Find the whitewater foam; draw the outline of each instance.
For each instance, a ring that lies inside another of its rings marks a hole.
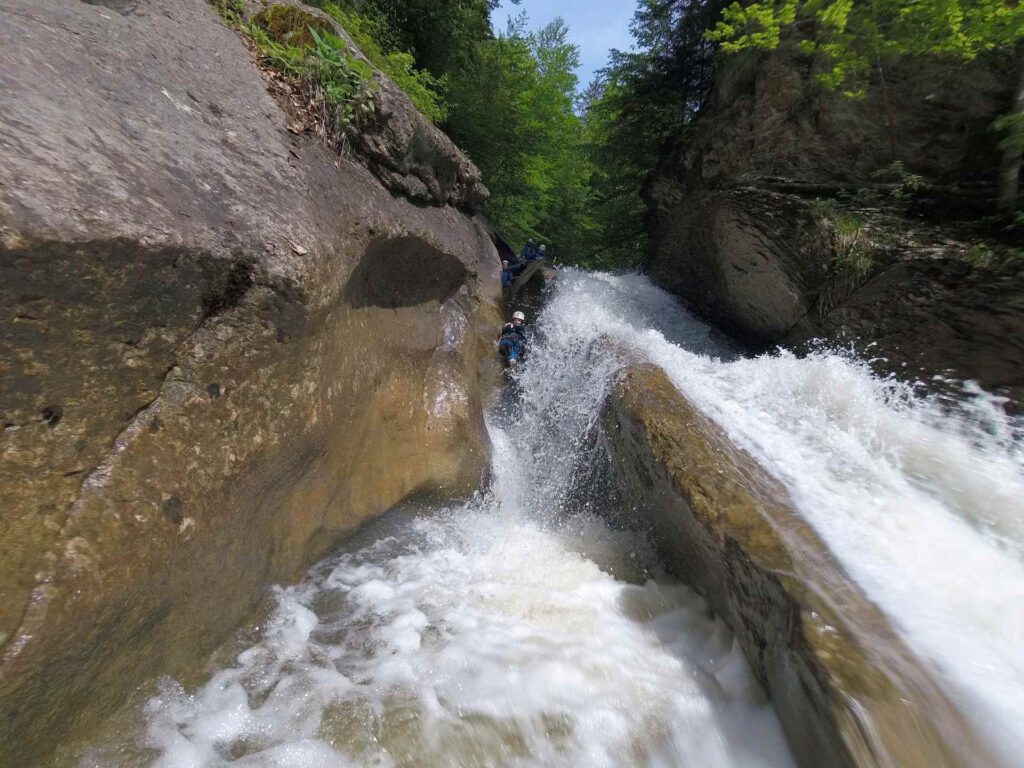
[[[918,395],[918,386],[872,375],[869,365],[846,354],[823,350],[801,358],[785,351],[750,359],[730,356],[700,331],[707,327],[677,306],[665,293],[640,276],[610,277],[573,273],[554,296],[543,320],[552,322],[551,338],[606,336],[663,368],[677,387],[787,486],[797,506],[872,600],[882,608],[913,649],[946,681],[949,694],[1011,765],[1024,748],[1024,446],[1020,421],[1007,416],[1000,400],[973,387],[973,396],[958,401]]]
[[[1007,417],[996,399],[979,391],[957,404],[919,396],[915,387],[875,376],[864,362],[825,349],[801,358],[785,352],[747,359],[645,278],[565,271],[533,330],[530,359],[519,377],[522,406],[490,417],[495,477],[493,495],[421,516],[394,513],[319,566],[304,583],[277,593],[277,608],[258,640],[196,692],[169,683],[149,704],[139,753],[167,768],[228,765],[537,766],[779,766],[791,764],[776,718],[757,690],[729,632],[694,594],[661,573],[647,543],[635,534],[612,530],[592,514],[616,503],[594,484],[602,459],[595,436],[601,404],[625,362],[646,359],[664,368],[676,386],[787,486],[795,503],[848,571],[946,687],[952,698],[1011,765],[1024,747],[1024,459],[1020,423]]]
[[[594,336],[566,335],[560,342],[544,341],[555,329],[545,324],[520,381],[521,405],[500,407],[488,420],[494,455],[493,489],[463,506],[416,513],[396,511],[368,527],[297,586],[276,591],[274,612],[257,639],[199,689],[191,692],[168,680],[145,707],[145,727],[133,748],[141,764],[172,768],[204,766],[659,766],[688,765],[781,768],[793,764],[778,721],[751,674],[733,636],[698,596],[661,571],[650,545],[636,533],[614,530],[593,513],[614,502],[593,485],[600,458],[595,436],[601,405],[623,362],[603,352]],[[611,324],[616,308],[602,308]]]

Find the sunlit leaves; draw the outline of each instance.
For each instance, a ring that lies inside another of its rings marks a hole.
[[[942,54],[971,59],[984,51],[1013,45],[1024,37],[1024,6],[1016,0],[876,0],[856,3],[852,0],[782,0],[778,2],[757,2],[744,6],[733,4],[724,11],[722,20],[708,34],[709,39],[720,42],[723,51],[732,52],[750,49],[774,49],[780,44],[783,32],[789,28],[804,53],[820,55],[830,63],[830,70],[820,76],[821,82],[832,89],[843,88],[855,95],[862,91],[854,85],[879,55],[927,55]]]

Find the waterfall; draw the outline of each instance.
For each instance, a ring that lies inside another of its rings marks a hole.
[[[753,358],[729,357],[699,334],[701,325],[645,278],[574,274],[554,296],[544,318],[572,326],[598,324],[605,335],[664,369],[678,388],[786,485],[798,509],[867,596],[880,607],[910,647],[936,675],[954,701],[1008,764],[1016,764],[1024,745],[1024,515],[1024,422],[1006,415],[1000,400],[967,383],[961,400],[921,396],[915,385],[874,376],[866,362],[826,349],[801,358],[785,351]]]
[[[269,620],[239,641],[236,654],[196,691],[167,680],[145,706],[138,731],[118,754],[167,768],[232,765],[339,766],[787,766],[793,763],[774,713],[750,674],[730,632],[697,595],[663,572],[644,534],[611,528],[605,521],[623,504],[605,481],[598,430],[601,405],[625,363],[651,361],[665,369],[675,385],[786,485],[797,507],[848,572],[1008,762],[1024,745],[1024,470],[1020,423],[1005,416],[997,399],[980,392],[956,404],[918,395],[912,386],[880,378],[851,356],[825,350],[800,358],[786,352],[746,358],[645,278],[563,270],[540,318],[529,318],[533,338],[527,363],[487,421],[494,449],[492,485],[462,506],[406,505],[369,525],[292,587],[277,589]],[[89,764],[106,764],[100,749]]]
[[[487,417],[494,450],[492,487],[460,507],[417,504],[393,511],[360,532],[295,586],[276,590],[270,618],[204,686],[191,692],[169,679],[147,703],[131,752],[158,766],[284,765],[293,766],[698,766],[777,767],[793,765],[778,722],[730,633],[698,596],[662,571],[650,544],[638,533],[611,529],[596,512],[608,512],[592,484],[600,484],[595,433],[601,405],[623,361],[609,353],[602,337],[620,307],[610,303],[578,329],[549,310],[530,324],[535,338],[528,363],[505,400]],[[708,346],[708,329],[689,318],[693,348]],[[596,278],[574,274],[559,291],[584,291]]]

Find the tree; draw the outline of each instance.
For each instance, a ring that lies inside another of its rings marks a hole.
[[[641,266],[646,250],[645,211],[642,190],[667,141],[684,141],[709,91],[714,71],[714,60],[717,44],[704,35],[719,17],[724,0],[640,0],[631,28],[637,43],[635,52],[612,51],[610,64],[587,90],[584,116],[587,132],[588,155],[592,166],[591,189],[592,242],[588,245],[589,261],[596,266]]]
[[[995,128],[1003,133],[998,205],[1005,214],[1017,209],[1021,163],[1024,147],[1024,9],[1018,0],[875,0],[860,3],[851,0],[779,0],[775,2],[734,3],[724,10],[722,18],[707,38],[720,43],[723,51],[732,52],[748,49],[775,49],[779,44],[784,30],[795,37],[804,51],[821,53],[832,65],[820,78],[829,88],[843,88],[847,96],[855,98],[862,94],[859,81],[883,57],[897,55],[922,56],[952,56],[971,61],[984,52],[996,49],[1016,48],[1017,80],[1012,111],[995,122]]]
[[[577,251],[580,230],[586,221],[587,170],[582,137],[582,123],[574,111],[577,81],[574,71],[579,62],[578,48],[568,41],[568,29],[560,18],[533,35],[526,31],[526,17],[513,18],[504,33],[478,43],[472,57],[465,62],[466,69],[452,74],[448,96],[453,106],[444,128],[481,170],[492,195],[486,211],[497,226],[513,243],[531,237],[549,242],[552,254],[569,261]]]
[[[428,69],[437,77],[443,77],[465,67],[474,55],[476,44],[493,36],[489,15],[500,4],[500,0],[362,0],[363,5],[372,5],[385,16],[397,39],[398,47],[412,51],[418,66]],[[508,0],[517,5],[521,0]]]

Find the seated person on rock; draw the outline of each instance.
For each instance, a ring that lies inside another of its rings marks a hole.
[[[528,239],[526,245],[524,246],[520,255],[520,263],[525,263],[537,258],[537,252],[538,252],[533,239]]]
[[[526,257],[528,261],[539,260],[546,258],[546,244],[541,244],[538,249],[536,249],[530,257]]]
[[[509,288],[515,280],[515,274],[509,264],[508,260],[502,260],[502,269],[501,280],[502,288],[505,289]]]
[[[501,338],[498,343],[498,350],[507,368],[515,368],[526,349],[525,316],[522,311],[515,311],[512,316],[512,321],[503,325]]]

